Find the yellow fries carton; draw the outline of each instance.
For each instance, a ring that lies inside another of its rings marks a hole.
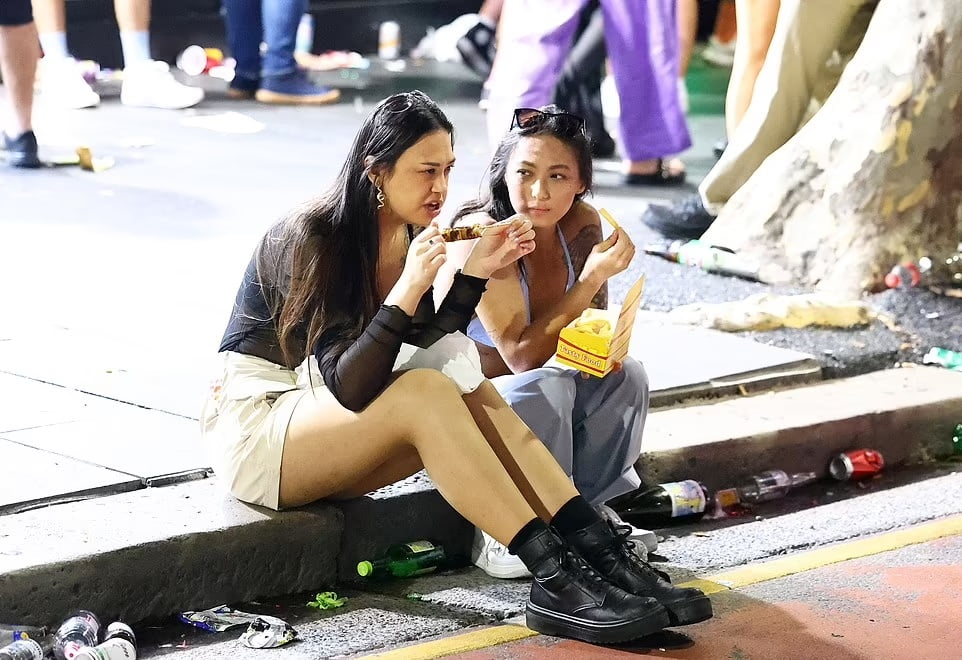
[[[599,377],[606,375],[627,356],[631,334],[644,287],[645,278],[643,274],[630,289],[619,313],[609,310],[587,309],[576,319],[563,328],[560,334],[555,359],[560,363]]]

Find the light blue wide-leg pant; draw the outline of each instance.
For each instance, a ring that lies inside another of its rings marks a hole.
[[[649,402],[649,387],[647,375],[642,364],[629,357],[624,361],[622,370],[600,378],[593,377],[585,378],[576,370],[557,367],[545,367],[518,374],[493,378],[492,382],[513,409],[551,452],[582,494],[594,506],[637,488],[641,482],[634,466],[640,455],[642,438]]]

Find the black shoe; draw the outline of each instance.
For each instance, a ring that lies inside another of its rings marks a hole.
[[[34,169],[42,167],[43,163],[38,156],[38,146],[36,137],[33,131],[27,131],[18,137],[13,139],[3,133],[3,140],[7,163],[13,167]]]
[[[487,79],[491,71],[495,50],[495,31],[489,26],[483,22],[479,21],[462,36],[456,43],[456,48],[460,54],[465,65],[481,77]]]
[[[694,194],[681,200],[670,206],[651,204],[642,216],[642,222],[667,238],[692,239],[698,239],[710,226],[716,217],[707,211],[704,206],[700,195]]]
[[[700,622],[711,618],[713,613],[710,599],[699,589],[677,587],[671,584],[668,575],[656,569],[634,552],[634,543],[628,540],[631,530],[627,525],[614,526],[606,520],[599,521],[569,536],[570,543],[587,561],[609,581],[628,592],[640,596],[653,597],[667,609],[671,625],[685,625]]]
[[[596,138],[592,137],[590,141],[591,154],[593,158],[602,159],[610,159],[616,157],[616,144],[613,138],[608,135],[603,135]]]
[[[661,630],[669,624],[669,617],[664,607],[652,598],[632,595],[608,582],[567,546],[553,530],[546,529],[519,548],[517,554],[534,576],[526,612],[526,624],[530,629],[543,634],[572,638],[596,644],[612,644],[631,641]]]
[[[728,144],[728,139],[723,139],[716,142],[713,146],[713,153],[716,159],[720,159],[724,153],[727,148]]]

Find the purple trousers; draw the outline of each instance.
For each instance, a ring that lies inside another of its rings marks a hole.
[[[685,118],[678,99],[678,35],[676,17],[676,0],[600,0],[604,19],[605,36],[609,59],[620,100],[620,134],[623,151],[629,160],[638,161],[676,154],[692,145]],[[506,0],[502,15],[497,54],[488,84],[490,95],[487,130],[493,144],[509,129],[512,110],[516,107],[537,107],[550,103],[565,60],[571,48],[580,13],[589,0]]]

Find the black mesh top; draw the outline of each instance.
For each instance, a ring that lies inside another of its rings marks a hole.
[[[348,344],[335,341],[332,333],[323,331],[311,352],[316,358],[325,384],[341,404],[352,410],[360,410],[370,403],[388,383],[401,343],[427,348],[446,334],[465,330],[485,288],[487,280],[457,272],[452,287],[436,311],[431,288],[421,298],[413,318],[397,307],[382,305],[362,333]],[[291,273],[291,253],[280,244],[283,228],[279,222],[262,239],[245,271],[219,350],[237,352],[258,357],[291,369],[297,365],[287,364],[280,346],[274,312],[280,310],[289,288]],[[295,334],[303,344],[295,347],[294,355],[307,356],[306,333],[303,329]],[[348,316],[352,310],[343,310]]]

